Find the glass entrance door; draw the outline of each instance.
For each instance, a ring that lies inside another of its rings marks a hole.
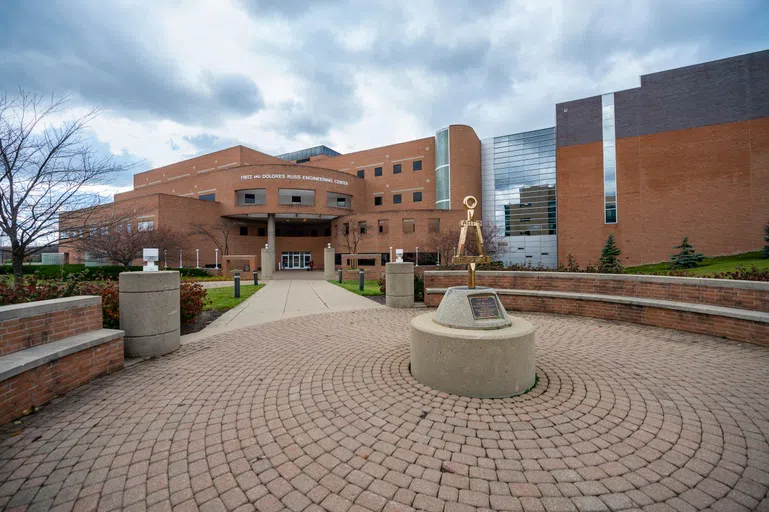
[[[283,252],[281,256],[282,267],[284,270],[303,269],[309,268],[309,264],[311,260],[311,252],[307,251],[302,251],[300,252]]]

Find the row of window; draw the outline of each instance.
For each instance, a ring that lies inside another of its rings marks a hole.
[[[331,236],[331,232],[330,228],[307,228],[306,226],[294,225],[292,226],[276,226],[276,237],[306,237]],[[252,233],[254,228],[250,228],[247,226],[241,226],[239,229],[240,236],[248,236]],[[257,236],[262,237],[266,236],[266,227],[255,227]]]
[[[422,160],[414,160],[412,163],[412,171],[418,171],[422,170]],[[402,171],[402,164],[398,163],[399,164],[393,164],[392,174],[400,174]],[[383,175],[383,167],[374,167],[374,176],[378,177]],[[361,169],[357,171],[357,176],[361,178],[365,178],[365,170]]]
[[[281,205],[290,205],[315,206],[315,190],[291,189],[279,189],[278,196],[278,203]],[[266,189],[246,189],[236,191],[237,206],[267,205]],[[326,206],[331,207],[344,208],[348,209],[352,208],[352,196],[334,192],[326,192],[327,199]]]
[[[407,234],[416,233],[416,223],[415,219],[402,219],[402,225],[403,233]],[[428,232],[431,233],[438,233],[440,230],[440,218],[427,218]],[[377,224],[377,229],[379,234],[385,234],[389,232],[389,219],[380,219]],[[365,221],[359,221],[357,228],[360,232],[362,234],[369,232],[368,223]],[[349,234],[351,228],[349,223],[343,223],[343,229],[345,234]]]
[[[416,203],[422,201],[422,191],[416,191],[412,193],[412,202]],[[402,194],[398,193],[393,195],[393,204],[402,204]],[[374,206],[381,206],[383,203],[383,195],[379,195],[374,197]]]
[[[110,228],[105,226],[100,228],[94,227],[87,230],[86,229],[62,231],[62,238],[75,238],[89,233],[94,236],[99,234],[104,235],[109,235]],[[137,231],[154,231],[154,220],[144,220],[136,222]],[[119,224],[115,227],[118,233],[133,233],[133,224],[129,222],[124,224]]]

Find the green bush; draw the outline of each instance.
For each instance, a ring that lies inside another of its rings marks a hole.
[[[670,259],[670,268],[675,269],[694,268],[704,260],[704,254],[696,252],[693,246],[688,241],[688,237],[684,237],[681,244],[672,248],[679,249],[679,253],[671,256]]]
[[[602,273],[623,273],[623,267],[619,259],[621,251],[617,246],[613,234],[610,234],[604,246],[600,257],[598,270]]]
[[[66,264],[64,265],[23,265],[23,271],[24,275],[36,275],[38,279],[42,280],[59,279],[65,279],[71,275],[86,273],[86,277],[98,279],[106,279],[117,280],[120,273],[127,270],[122,265],[112,266],[101,266],[87,267],[83,264]],[[171,268],[167,269],[180,271],[180,277],[208,277],[212,275],[204,269],[192,268]],[[0,268],[0,275],[13,275],[13,270],[10,265],[2,265]],[[130,266],[129,271],[142,271],[142,266]]]

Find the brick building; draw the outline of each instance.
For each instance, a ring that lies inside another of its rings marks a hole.
[[[276,268],[289,269],[323,265],[322,248],[331,243],[339,256],[349,252],[342,233],[352,228],[365,231],[357,252],[390,258],[391,247],[432,260],[430,241],[436,232],[456,229],[464,214],[462,199],[474,194],[483,204],[477,215],[498,229],[502,244],[496,258],[512,263],[554,266],[571,252],[582,265],[597,259],[608,233],[615,233],[626,265],[665,261],[682,237],[687,235],[699,250],[711,255],[744,252],[762,247],[762,226],[769,221],[769,50],[643,76],[638,88],[557,104],[554,127],[480,140],[470,126],[452,125],[427,138],[346,154],[321,146],[276,156],[238,146],[134,175],[134,190],[115,196],[114,208],[142,206],[143,214],[132,221],[137,229],[153,229],[158,226],[189,233],[194,225],[214,222],[223,217],[237,222],[237,229],[230,239],[230,254],[258,254],[267,243],[275,249]],[[212,240],[190,234],[183,266],[194,266],[197,248],[201,266],[213,265],[216,256]]]

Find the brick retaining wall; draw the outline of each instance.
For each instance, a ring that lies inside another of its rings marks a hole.
[[[85,301],[83,297],[66,298],[5,306],[0,314],[0,356],[10,354],[28,348],[55,341],[78,334],[97,330],[102,327],[102,309],[100,297]],[[36,309],[39,314],[30,317],[30,308]]]
[[[118,370],[124,366],[124,354],[123,331],[102,329],[102,313],[101,296],[80,296],[25,303],[0,307],[0,425],[25,414],[29,410],[92,380],[100,375]]]
[[[43,404],[92,380],[97,376],[115,371],[122,368],[124,363],[124,354],[123,339],[119,338],[102,345],[87,349],[40,366],[0,382],[0,425],[19,417],[32,407]]]
[[[716,314],[706,314],[649,305],[624,304],[579,298],[506,294],[503,290],[545,291],[642,298],[738,309],[760,312],[769,312],[769,283],[745,281],[654,276],[536,272],[501,272],[492,271],[477,273],[477,286],[488,286],[503,292],[499,296],[507,310],[568,314],[651,325],[717,336],[769,346],[769,324],[745,319],[727,317]],[[443,296],[442,290],[450,286],[466,285],[466,272],[459,271],[425,272],[425,304],[436,308]]]
[[[481,271],[476,274],[476,285],[502,289],[553,291],[637,297],[730,307],[769,312],[769,283],[732,280],[657,276],[546,272]],[[467,280],[465,271],[434,271],[425,273],[425,288],[445,288],[451,286],[466,285]],[[440,297],[430,297],[430,303],[426,297],[426,305],[435,306],[440,302]]]

